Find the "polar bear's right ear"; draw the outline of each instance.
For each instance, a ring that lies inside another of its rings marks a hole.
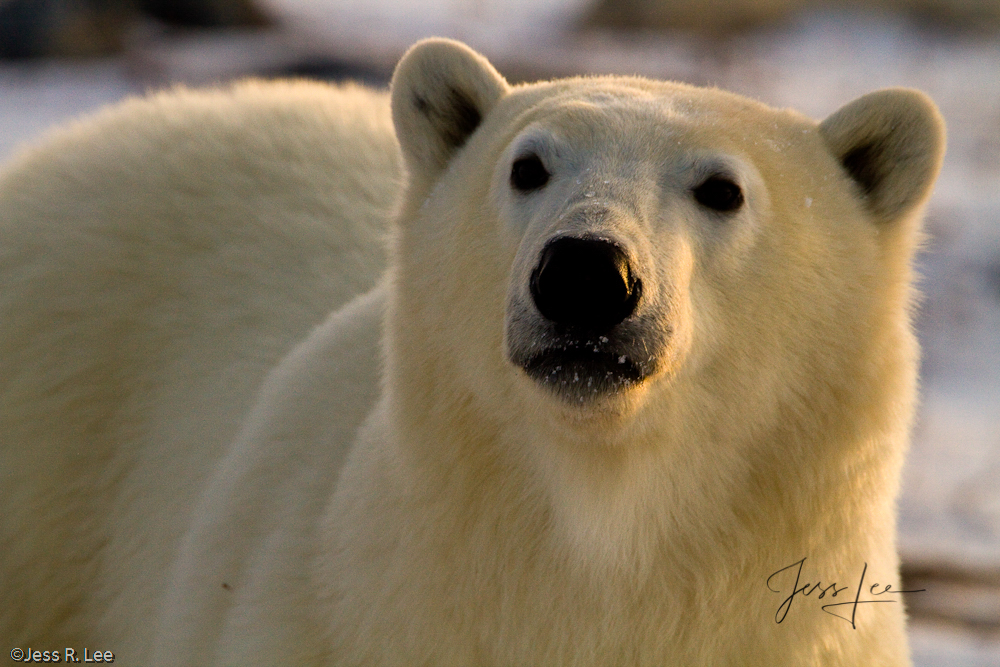
[[[901,218],[925,201],[942,164],[945,142],[945,132],[942,117],[931,100],[919,91],[899,88],[877,91],[863,96],[839,109],[821,123],[819,129],[830,149],[859,189],[867,207],[879,222],[887,222]]]
[[[475,130],[494,105],[509,89],[508,84],[484,57],[457,41],[439,38],[421,40],[409,49],[397,66],[391,82],[392,114],[397,135],[411,177],[433,179]]]

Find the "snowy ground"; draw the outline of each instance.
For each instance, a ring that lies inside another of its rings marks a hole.
[[[900,520],[901,546],[906,570],[929,589],[914,607],[913,644],[917,666],[1000,667],[1000,317],[1000,37],[966,38],[936,34],[895,19],[832,14],[810,16],[787,28],[745,36],[729,42],[705,42],[679,36],[569,35],[564,29],[579,1],[520,2],[522,12],[500,12],[487,0],[444,0],[438,3],[395,2],[391,11],[386,0],[344,1],[324,8],[319,0],[270,0],[270,4],[290,19],[290,32],[262,37],[242,35],[181,40],[153,39],[139,45],[125,58],[84,63],[38,63],[14,66],[0,63],[0,160],[52,125],[126,96],[179,79],[200,82],[258,71],[277,71],[310,58],[384,74],[409,42],[433,33],[462,38],[489,56],[502,72],[528,78],[583,72],[619,72],[713,84],[821,118],[856,96],[880,87],[902,85],[924,89],[938,102],[949,125],[949,153],[927,215],[931,240],[921,262],[925,298],[918,325],[924,350],[923,403],[905,476]]]

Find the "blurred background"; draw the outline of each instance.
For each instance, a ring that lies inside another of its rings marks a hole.
[[[583,73],[635,74],[720,87],[821,118],[857,96],[881,87],[903,85],[927,91],[939,104],[950,128],[948,154],[927,215],[930,239],[919,261],[923,299],[917,323],[923,347],[922,403],[906,470],[900,509],[900,542],[906,588],[927,588],[927,592],[909,596],[914,657],[918,666],[1000,667],[1000,0],[444,0],[0,0],[0,161],[53,126],[120,99],[178,83],[208,85],[246,76],[352,79],[383,87],[404,48],[423,36],[440,35],[463,40],[486,55],[511,82]]]

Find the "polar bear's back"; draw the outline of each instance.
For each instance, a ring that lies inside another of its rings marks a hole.
[[[373,285],[385,266],[383,237],[400,185],[399,155],[385,95],[350,86],[338,88],[307,82],[247,82],[230,89],[211,91],[176,90],[128,101],[51,134],[39,146],[25,150],[0,175],[0,463],[2,506],[16,509],[0,524],[0,634],[22,644],[100,636],[100,619],[120,626],[123,618],[148,618],[154,600],[202,479],[232,435],[266,370],[328,313]],[[145,566],[123,568],[126,557]],[[136,645],[145,642],[137,627]]]

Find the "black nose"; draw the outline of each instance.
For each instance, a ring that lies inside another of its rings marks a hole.
[[[641,281],[635,278],[626,254],[616,243],[602,239],[560,237],[549,242],[544,248],[530,281],[530,291],[537,308],[544,317],[560,325],[575,327],[598,333],[609,330],[632,314],[637,306],[641,292]]]

